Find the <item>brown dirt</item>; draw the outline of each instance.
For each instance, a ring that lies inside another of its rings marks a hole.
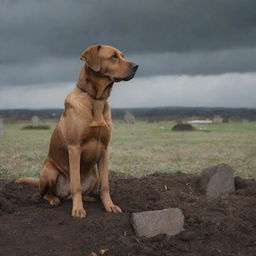
[[[93,252],[100,256],[99,249],[109,249],[104,255],[132,255],[152,255],[163,256],[198,255],[202,256],[221,255],[225,256],[234,255],[256,256],[256,182],[252,180],[246,180],[236,177],[236,192],[228,196],[223,196],[213,200],[207,200],[205,196],[200,193],[198,186],[199,180],[198,176],[179,173],[174,174],[155,174],[140,178],[132,178],[126,179],[113,174],[111,180],[111,192],[114,202],[122,208],[125,213],[119,214],[105,213],[100,202],[85,204],[88,216],[81,220],[70,217],[71,209],[71,201],[65,201],[61,206],[53,208],[38,198],[37,190],[29,185],[16,184],[12,182],[0,181],[0,255],[81,255],[86,256]],[[175,237],[168,237],[164,235],[159,235],[150,239],[135,237],[130,222],[130,213],[148,210],[156,210],[171,207],[180,207],[185,215],[185,231]]]
[[[25,126],[21,129],[24,130],[45,130],[50,129],[50,126],[48,125],[40,125],[36,126],[28,125],[29,126]]]
[[[192,131],[197,130],[190,124],[184,123],[186,124],[177,124],[174,126],[172,128],[173,131]]]

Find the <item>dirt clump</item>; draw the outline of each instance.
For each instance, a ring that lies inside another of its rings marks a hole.
[[[237,255],[256,256],[256,184],[254,180],[247,181],[241,178],[235,178],[236,189],[234,193],[209,200],[199,189],[199,176],[180,173],[164,174],[157,173],[140,178],[123,178],[116,174],[111,175],[111,192],[113,201],[123,209],[123,213],[118,214],[106,213],[100,201],[92,203],[86,203],[87,217],[83,220],[71,218],[71,201],[66,201],[54,209],[46,202],[41,200],[38,195],[37,189],[29,185],[19,184],[12,182],[0,181],[0,241],[1,255],[52,255],[90,255],[93,251],[99,256],[103,249],[105,256],[140,255],[171,256],[190,255],[221,255],[226,256]],[[152,238],[136,237],[130,223],[131,213],[150,210],[157,210],[171,207],[181,209],[185,217],[185,231],[175,236],[158,235]]]
[[[172,130],[175,131],[192,131],[196,130],[191,124],[185,123],[183,124],[182,122],[181,124],[177,124],[172,127]]]

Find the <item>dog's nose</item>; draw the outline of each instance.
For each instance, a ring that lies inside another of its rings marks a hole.
[[[136,72],[139,66],[137,64],[133,64],[133,71]]]

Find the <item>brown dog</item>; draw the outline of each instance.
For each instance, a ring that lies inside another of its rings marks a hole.
[[[96,45],[88,48],[80,55],[80,59],[85,62],[84,66],[81,68],[77,83],[77,87],[68,95],[65,101],[65,109],[52,135],[48,155],[44,162],[41,170],[39,179],[31,178],[20,178],[16,182],[33,184],[39,186],[41,196],[48,200],[51,205],[56,205],[60,203],[59,198],[68,198],[72,196],[73,203],[72,216],[77,217],[85,217],[86,213],[82,200],[87,201],[91,201],[95,200],[87,194],[92,191],[96,185],[100,183],[101,189],[101,198],[107,212],[121,212],[121,209],[112,202],[109,191],[109,179],[108,175],[109,167],[109,151],[108,146],[110,141],[112,128],[111,111],[107,101],[110,94],[114,82],[127,81],[133,78],[139,65],[137,65],[124,59],[123,55],[118,49],[104,45]]]

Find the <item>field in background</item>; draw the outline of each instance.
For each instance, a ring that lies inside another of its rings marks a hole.
[[[244,123],[227,123],[203,125],[194,125],[199,128],[207,128],[207,131],[178,132],[170,131],[175,122],[160,122],[154,123],[138,122],[135,124],[128,124],[116,121],[114,124],[112,140],[110,150],[110,166],[112,171],[138,176],[158,171],[163,172],[173,172],[180,171],[190,173],[198,172],[209,166],[223,162],[230,164],[236,171],[235,175],[239,175],[245,177],[256,177],[256,122]],[[50,130],[21,130],[28,123],[9,124],[5,124],[5,135],[0,137],[0,178],[12,178],[20,176],[37,176],[41,165],[47,153],[51,134],[56,123],[50,122]]]

